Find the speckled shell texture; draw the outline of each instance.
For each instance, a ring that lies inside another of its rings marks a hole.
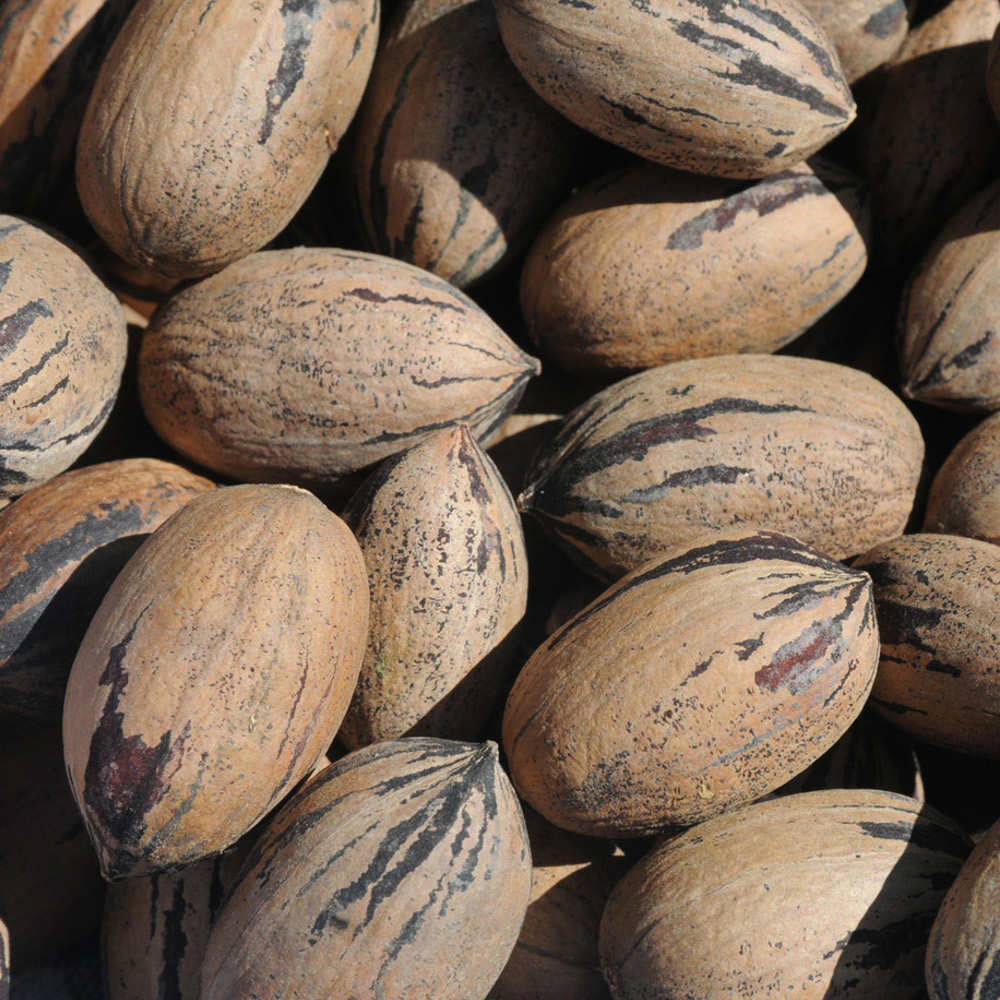
[[[351,749],[381,740],[416,735],[469,740],[478,738],[505,691],[527,601],[528,565],[520,519],[513,500],[496,467],[462,424],[433,432],[420,443],[378,468],[342,513],[358,540],[368,568],[371,613],[367,648],[357,686],[338,738]]]
[[[830,40],[800,4],[783,0],[735,0],[729,4],[699,0],[663,0],[626,4],[605,0],[558,4],[527,0],[499,0],[496,11],[504,43],[526,80],[555,108],[587,130],[647,159],[699,173],[745,178],[766,176],[803,160],[843,131],[853,119],[856,107]]]
[[[138,366],[142,404],[153,427],[176,450],[209,468],[243,479],[336,485],[420,440],[429,431],[455,421],[466,421],[479,439],[496,429],[518,401],[527,382],[539,369],[474,302],[444,281],[415,266],[381,256],[330,248],[260,252],[175,295],[155,313],[144,335]]]
[[[244,839],[235,850],[188,867],[181,871],[128,879],[108,886],[101,930],[101,958],[106,1000],[198,1000],[202,962],[211,926],[249,848]]]
[[[847,81],[852,84],[894,56],[904,41],[909,25],[908,11],[903,0],[799,0],[828,34],[836,49]]]
[[[991,111],[984,86],[988,44],[1000,20],[1000,4],[995,0],[952,0],[943,9],[911,31],[896,57],[884,68],[876,105],[868,117],[865,146],[865,166],[872,187],[874,218],[886,257],[907,266],[922,252],[950,217],[1000,170],[1000,129]]]
[[[932,929],[926,957],[927,988],[932,1000],[993,1000],[1000,995],[1000,822],[994,824],[977,844],[946,895]]]
[[[0,123],[0,210],[32,215],[44,209],[62,169],[69,159],[98,67],[135,0],[20,0],[0,6]]]
[[[264,245],[286,225],[311,191],[358,107],[374,56],[378,25],[378,0],[166,0],[139,0],[102,65],[80,131],[76,165],[78,191],[87,216],[102,239],[120,255],[174,277],[192,277],[212,272]]]
[[[672,363],[629,377],[600,392],[572,412],[551,445],[537,456],[518,502],[522,510],[534,515],[580,564],[598,576],[612,579],[696,535],[749,523],[790,534],[836,559],[851,555],[903,532],[912,507],[925,449],[918,425],[904,405],[886,386],[861,371],[819,360],[767,355],[730,355]]]
[[[600,969],[598,953],[598,934],[600,918],[610,892],[628,867],[624,857],[613,853],[611,842],[574,836],[547,823],[530,808],[524,809],[533,860],[531,896],[518,941],[501,975],[489,993],[486,1000],[610,1000],[610,994]]]
[[[539,647],[516,678],[503,716],[503,742],[516,789],[533,808],[559,827],[595,836],[640,836],[699,821],[774,790],[829,749],[857,717],[871,688],[880,653],[869,579],[784,535],[747,531],[702,540],[677,549],[622,578]]]
[[[163,521],[192,498],[215,487],[213,483],[177,465],[159,460],[136,458],[108,462],[66,472],[29,492],[0,513],[0,684],[0,708],[32,718],[58,721],[61,717],[66,680],[81,641],[104,594],[141,542]]]
[[[501,42],[491,0],[413,0],[402,8],[379,50],[359,116],[354,158],[354,186],[365,237],[373,249],[414,263],[464,288],[488,274],[512,251],[519,250],[561,195],[578,143],[578,130],[534,93],[514,66]]]
[[[63,724],[66,763],[74,793],[108,880],[180,868],[226,849],[263,817],[310,770],[332,741],[358,676],[367,628],[368,594],[363,558],[347,526],[305,490],[284,486],[250,485],[221,488],[196,498],[162,524],[132,557],[102,601],[74,662],[67,687]]]
[[[928,495],[923,524],[923,531],[966,536],[1000,544],[1000,413],[983,420],[962,438],[949,454],[933,479]]]
[[[356,1000],[483,1000],[514,946],[530,896],[531,857],[524,821],[516,796],[498,762],[496,744],[466,744],[422,738],[382,742],[357,751],[332,764],[283,807],[254,848],[211,933],[203,970],[201,1000],[254,996],[262,1000],[289,1000],[293,997],[341,997]]]
[[[972,846],[966,835],[941,813],[904,797],[873,791],[814,792],[756,804],[711,820],[657,847],[640,860],[612,893],[601,926],[601,960],[615,1000],[683,997],[687,1000],[713,1000],[721,996],[777,996],[817,1000],[844,996],[904,1000],[923,996],[923,955],[937,909]]]
[[[78,254],[37,226],[11,216],[0,216],[0,402],[4,409],[0,429],[0,498],[16,497],[66,470],[85,450],[106,421],[115,400],[125,364],[127,334],[124,313],[116,298]]]
[[[539,235],[524,263],[519,297],[529,333],[542,355],[570,371],[591,374],[620,374],[683,359],[729,353],[771,353],[795,338],[847,294],[865,271],[870,212],[862,180],[829,164],[816,171],[804,163],[752,184],[700,177],[649,164],[630,167],[588,184],[563,205]]]
[[[908,734],[949,749],[1000,760],[1000,680],[996,668],[1000,650],[1000,596],[995,583],[1000,577],[1000,548],[987,542],[952,535],[916,534],[890,540],[864,554],[854,565],[871,574],[882,644],[881,661],[870,701],[873,708]]]
[[[994,182],[978,194],[956,214],[931,245],[909,282],[901,302],[899,321],[899,353],[903,393],[911,399],[962,412],[985,413],[1000,410],[1000,339],[995,330],[995,293],[1000,274],[1000,182]]]
[[[84,828],[67,781],[58,726],[37,725],[20,727],[0,726],[0,913],[10,932],[13,972],[43,962],[93,939],[99,927],[105,886],[94,851]]]

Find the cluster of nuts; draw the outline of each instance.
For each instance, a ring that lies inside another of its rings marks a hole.
[[[1000,0],[398,0],[386,11],[373,0],[10,0],[0,3],[0,559],[0,997],[18,997],[18,977],[60,956],[99,953],[106,1000],[543,1000],[655,1000],[778,996],[996,1000],[1000,993],[1000,799],[983,793],[1000,761],[1000,414],[1000,342],[991,310],[1000,241]]]

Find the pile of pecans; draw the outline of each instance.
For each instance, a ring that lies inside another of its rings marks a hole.
[[[347,1000],[633,1000],[780,996],[950,1000],[1000,997],[999,597],[1000,337],[992,324],[1000,198],[1000,0],[392,0],[1,0],[0,5],[0,727],[0,1000],[30,1000],[32,976],[58,959],[99,963],[106,1000],[338,997]]]

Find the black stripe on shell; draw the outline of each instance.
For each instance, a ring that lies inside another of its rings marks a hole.
[[[867,584],[867,575],[850,569],[791,537],[775,532],[761,531],[752,535],[738,538],[713,540],[657,562],[651,568],[633,573],[578,615],[562,630],[553,635],[547,645],[548,650],[554,649],[571,637],[575,629],[616,601],[626,592],[644,586],[663,577],[675,574],[687,574],[711,567],[740,565],[759,560],[774,560],[806,566],[830,574],[837,580],[861,582],[863,586]],[[817,586],[817,582],[804,582],[803,587]]]
[[[688,0],[691,6],[697,7],[706,14],[710,23],[733,28],[739,34],[747,36],[754,43],[763,42],[777,48],[781,46],[778,40],[757,29],[746,20],[739,20],[732,15],[737,11],[777,29],[782,36],[793,39],[806,49],[823,75],[846,90],[846,85],[839,67],[831,57],[831,52],[815,40],[804,35],[797,27],[769,3],[761,4],[746,0]],[[845,109],[838,109],[837,113],[843,115]],[[727,39],[730,48],[733,43]]]
[[[587,441],[596,435],[601,425],[630,401],[623,400],[599,415],[577,442],[570,435],[584,426],[580,420],[566,426],[535,464],[520,501],[522,509],[532,513],[543,512],[551,517],[571,514],[586,507],[586,498],[575,495],[572,488],[590,477],[610,468],[645,459],[652,448],[681,441],[697,440],[713,436],[717,433],[708,423],[712,418],[731,415],[763,416],[788,413],[812,413],[810,408],[788,403],[769,404],[748,398],[722,397],[702,405],[638,420],[595,444],[588,446]]]
[[[156,844],[150,843],[144,850],[139,847],[147,829],[147,815],[169,790],[171,776],[178,770],[190,730],[190,723],[174,738],[170,730],[164,732],[156,744],[150,747],[137,735],[124,737],[124,714],[118,707],[129,680],[124,661],[141,619],[151,605],[147,605],[137,617],[121,641],[112,647],[98,684],[110,688],[99,722],[91,738],[82,792],[86,821],[101,857],[102,869],[111,882],[123,877],[134,868],[136,860],[149,855]],[[177,823],[186,810],[183,803],[176,813]]]
[[[273,132],[274,124],[284,105],[291,97],[305,73],[306,55],[312,40],[312,26],[319,18],[318,6],[321,0],[282,0],[280,13],[283,20],[281,53],[275,74],[268,82],[265,94],[265,109],[258,137],[258,144],[265,145]]]
[[[755,184],[733,194],[682,224],[668,238],[666,245],[668,250],[691,250],[700,248],[706,233],[712,232],[719,233],[732,227],[741,214],[746,213],[761,218],[807,197],[827,195],[829,190],[815,174],[786,171],[761,183]]]
[[[51,306],[45,299],[39,298],[23,304],[12,313],[0,320],[0,362],[10,356],[28,334],[35,321],[41,318],[50,318],[54,315]],[[65,337],[60,346],[65,346]],[[44,357],[49,358],[52,352]]]
[[[184,920],[187,909],[183,877],[178,877],[175,882],[169,905],[164,912],[160,972],[158,979],[158,990],[156,1000],[185,1000],[180,974],[187,949],[188,939],[184,929]]]

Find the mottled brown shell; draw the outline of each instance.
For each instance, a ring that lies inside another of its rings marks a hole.
[[[500,40],[494,8],[491,0],[412,0],[402,8],[379,49],[358,118],[352,182],[367,243],[375,250],[414,263],[464,288],[491,272],[512,251],[520,250],[560,195],[579,145],[578,130],[534,93],[514,66]]]
[[[542,355],[570,371],[591,374],[619,374],[682,359],[720,354],[773,352],[796,337],[847,294],[866,268],[870,209],[862,180],[837,167],[801,164],[750,185],[680,173],[651,164],[631,167],[589,183],[564,204],[539,235],[523,265],[519,297],[529,333]]]
[[[55,959],[58,955],[92,940],[99,929],[105,886],[97,860],[68,785],[58,726],[35,725],[18,728],[5,723],[0,729],[0,913],[11,935],[11,955],[15,977],[20,969]]]
[[[533,861],[531,895],[517,944],[486,1000],[610,1000],[610,994],[600,968],[598,953],[598,934],[600,918],[611,890],[629,866],[620,852],[614,853],[608,841],[577,837],[550,825],[527,806],[524,810]]]
[[[600,577],[611,579],[702,533],[750,524],[788,533],[836,559],[851,555],[903,531],[913,505],[924,449],[918,424],[897,396],[871,376],[848,367],[811,359],[764,355],[730,355],[672,363],[629,377],[602,391],[572,412],[551,445],[537,456],[518,502],[522,510],[534,515],[579,563]]]
[[[1000,544],[1000,414],[994,414],[983,420],[963,437],[950,452],[933,479],[928,495],[923,524],[923,531],[966,536]]]
[[[994,182],[975,196],[951,220],[929,248],[907,286],[902,299],[899,318],[899,354],[903,393],[909,398],[956,411],[982,413],[1000,410],[1000,341],[995,322],[995,292],[1000,275],[1000,182]]]
[[[368,598],[364,561],[349,528],[310,494],[294,487],[250,485],[221,488],[197,497],[157,528],[129,561],[104,598],[82,642],[67,684],[63,723],[66,763],[74,793],[108,880],[181,868],[224,850],[258,822],[310,770],[334,738],[358,676],[367,628]]]
[[[882,645],[881,660],[870,700],[873,708],[909,735],[952,750],[1000,760],[1000,680],[996,668],[1000,646],[1000,548],[985,541],[949,535],[915,534],[887,541],[861,556],[853,565],[871,574]]]
[[[202,961],[212,923],[249,850],[246,837],[232,852],[200,862],[176,873],[164,873],[128,879],[107,887],[101,934],[101,960],[106,1000],[198,1000]]]
[[[135,0],[20,0],[0,6],[0,157],[0,210],[35,215],[49,207],[44,201],[52,196],[54,185],[70,155],[99,65]]]
[[[879,653],[870,579],[783,535],[746,531],[708,538],[674,550],[621,579],[538,648],[516,678],[503,716],[503,741],[516,789],[533,808],[559,827],[597,836],[643,836],[671,826],[695,823],[774,790],[829,749],[857,717],[871,688]]]
[[[40,485],[0,513],[0,708],[33,718],[55,721],[61,717],[66,682],[76,651],[102,598],[131,555],[158,525],[192,498],[213,488],[215,484],[173,463],[135,457],[68,471]]]
[[[528,904],[531,882],[530,849],[518,800],[498,762],[496,744],[473,745],[423,738],[387,741],[354,752],[329,766],[283,807],[256,845],[211,932],[203,968],[201,1000],[222,1000],[251,995],[263,1000],[300,997],[342,996],[363,1000],[477,1000],[484,997],[512,951]]]
[[[243,479],[336,485],[413,444],[431,430],[453,422],[466,421],[478,439],[490,434],[514,407],[538,366],[470,299],[439,278],[412,265],[381,256],[334,249],[297,249],[258,253],[175,295],[155,313],[144,336],[139,362],[139,386],[145,412],[156,431],[176,450],[209,468]]]
[[[501,34],[514,63],[543,98],[581,127],[646,159],[698,173],[746,178],[773,174],[803,160],[844,130],[854,118],[855,106],[831,42],[801,5],[780,0],[739,0],[729,3],[706,3],[701,0],[662,0],[625,4],[604,0],[552,4],[538,0],[499,0],[497,10]]]
[[[0,497],[15,498],[67,469],[86,449],[106,421],[116,397],[125,363],[127,336],[125,318],[120,304],[83,259],[60,240],[25,220],[0,215],[0,405],[4,416],[0,424]]]
[[[102,239],[118,254],[177,278],[208,274],[264,245],[289,222],[315,184],[358,107],[373,61],[378,25],[378,0],[314,0],[249,4],[241,0],[139,0],[101,66],[80,131],[76,164],[78,192],[87,216]]]
[[[1000,993],[1000,822],[996,822],[976,845],[945,897],[932,928],[926,958],[926,981],[931,1000],[994,1000]]]
[[[828,34],[836,49],[847,81],[852,84],[893,57],[903,43],[909,27],[909,19],[906,4],[901,0],[799,0]]]
[[[352,499],[342,515],[358,539],[368,570],[371,613],[366,653],[352,701],[339,732],[339,739],[351,749],[381,740],[414,735],[470,740],[478,738],[505,690],[527,600],[528,568],[520,517],[499,472],[463,424],[433,432],[420,443],[380,466]]]
[[[952,216],[972,196],[995,177],[1000,166],[1000,129],[988,103],[984,84],[989,40],[1000,22],[1000,5],[994,0],[953,0],[909,33],[897,55],[882,69],[877,100],[866,126],[865,164],[872,189],[874,220],[888,258],[908,267]]]
[[[779,996],[810,1000],[853,995],[890,1000],[910,1000],[923,995],[923,955],[938,907],[972,845],[957,826],[936,810],[888,792],[838,790],[807,793],[760,803],[720,816],[654,848],[632,868],[612,893],[602,920],[600,949],[604,971],[616,1000],[674,997],[701,1000],[722,996]]]

